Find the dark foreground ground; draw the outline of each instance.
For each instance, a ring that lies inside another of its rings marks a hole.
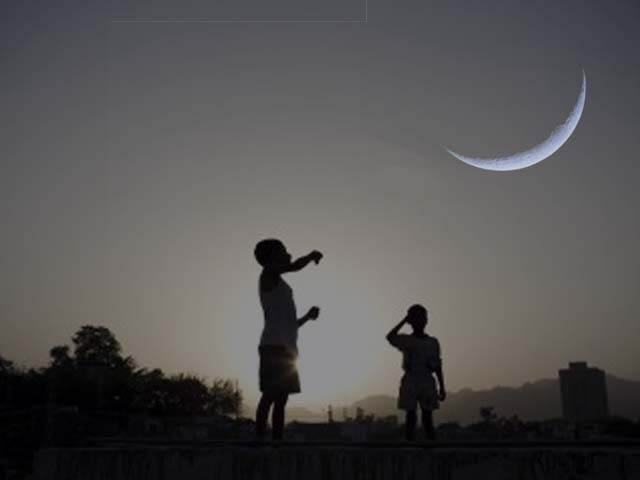
[[[259,479],[282,480],[298,479],[311,480],[388,480],[437,479],[455,480],[470,479],[521,480],[640,479],[640,442],[441,444],[434,445],[294,443],[268,444],[259,445],[248,443],[171,444],[111,443],[96,442],[92,446],[42,449],[36,454],[33,477],[37,480],[172,480],[240,480]]]

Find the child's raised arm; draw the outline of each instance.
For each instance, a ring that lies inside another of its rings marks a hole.
[[[396,326],[392,328],[386,336],[387,341],[389,341],[393,346],[393,341],[398,334],[399,331],[408,320],[408,316],[405,316]]]
[[[315,250],[310,253],[297,259],[289,264],[275,267],[277,271],[275,273],[281,274],[283,273],[296,272],[301,270],[305,267],[312,261],[317,265],[324,255],[320,251]]]

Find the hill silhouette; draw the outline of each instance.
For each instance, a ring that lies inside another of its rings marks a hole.
[[[446,401],[442,403],[436,417],[438,423],[453,421],[457,421],[461,424],[469,424],[479,420],[479,409],[484,406],[493,406],[498,414],[506,417],[517,415],[524,420],[540,420],[561,417],[561,400],[558,379],[542,379],[534,382],[528,382],[518,387],[503,387],[499,386],[485,390],[464,389],[449,394]],[[633,381],[607,375],[607,385],[610,414],[634,419],[640,418],[640,381]],[[402,413],[396,409],[396,397],[384,395],[377,395],[364,398],[354,403],[349,409],[363,408],[366,413],[378,416],[397,415]]]

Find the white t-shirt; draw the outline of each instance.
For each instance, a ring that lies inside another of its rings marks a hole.
[[[404,334],[399,334],[390,338],[390,343],[403,353],[403,368],[407,374],[416,375],[430,375],[436,370],[441,367],[441,355],[439,342],[436,338],[426,335],[422,337]]]
[[[267,292],[259,291],[260,300],[264,314],[264,326],[260,341],[260,345],[267,345],[284,346],[297,351],[298,322],[296,308],[291,287],[281,278],[275,288]]]

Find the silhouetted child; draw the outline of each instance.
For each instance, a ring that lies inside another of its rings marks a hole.
[[[298,329],[308,321],[317,319],[319,315],[319,308],[314,306],[302,317],[298,318],[291,288],[280,276],[285,273],[299,271],[313,261],[318,264],[323,255],[316,250],[292,262],[290,255],[281,241],[274,239],[267,239],[259,242],[254,249],[255,258],[263,268],[259,280],[259,295],[264,314],[264,325],[259,346],[259,381],[262,394],[256,413],[256,433],[259,440],[265,439],[269,410],[273,404],[272,423],[274,440],[280,440],[283,434],[285,415],[285,407],[289,394],[300,393],[300,382],[296,364],[298,354],[297,343]]]
[[[417,419],[417,404],[421,407],[424,432],[427,439],[435,440],[435,433],[432,412],[439,407],[439,402],[446,398],[439,341],[435,338],[426,334],[424,330],[428,320],[427,311],[422,305],[416,304],[409,308],[406,316],[385,336],[389,342],[403,353],[403,367],[404,373],[400,385],[398,401],[398,408],[406,411],[406,439],[410,441],[414,439],[415,428]],[[411,325],[413,332],[409,335],[398,333],[405,323]],[[435,381],[433,377],[434,372],[438,380],[439,392],[437,392]]]

